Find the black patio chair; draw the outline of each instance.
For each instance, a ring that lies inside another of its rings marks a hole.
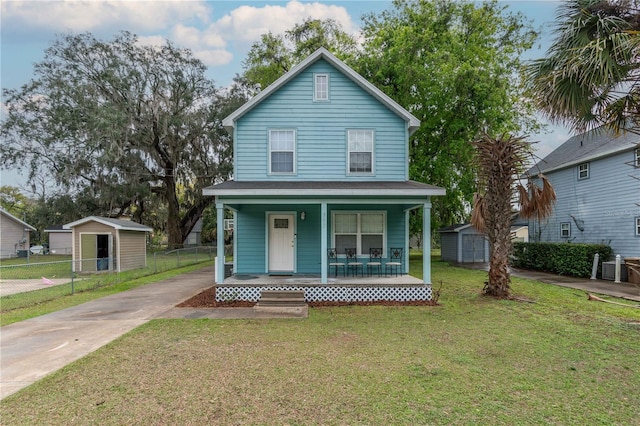
[[[378,276],[381,277],[382,261],[382,248],[369,248],[369,262],[367,263],[367,267],[368,275],[371,276],[373,268],[377,268]]]
[[[364,277],[363,263],[358,261],[357,256],[357,248],[346,248],[345,250],[347,265],[347,276],[349,275],[349,271],[352,270],[355,277],[358,275],[358,267],[360,267],[361,273]]]
[[[329,265],[329,272],[333,266],[334,269],[335,267],[335,275],[337,278],[338,272],[338,268],[342,268],[343,272],[343,276],[346,276],[345,262],[340,262],[338,259],[338,254],[336,249],[334,248],[329,248],[327,251],[328,255]]]
[[[393,273],[395,269],[395,276],[398,276],[398,269],[400,269],[400,274],[403,275],[402,268],[402,264],[403,248],[390,248],[390,254],[389,261],[385,263],[385,275],[390,275],[389,272]]]

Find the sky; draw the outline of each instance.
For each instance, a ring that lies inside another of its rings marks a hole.
[[[220,88],[230,84],[234,75],[242,72],[242,62],[251,46],[265,32],[282,33],[308,17],[323,19],[332,18],[342,25],[345,30],[357,36],[363,14],[381,12],[392,7],[392,2],[384,0],[322,0],[314,1],[292,0],[249,1],[245,0],[223,1],[189,0],[145,1],[129,0],[51,1],[29,0],[0,0],[0,85],[3,89],[18,88],[33,78],[33,65],[44,58],[44,52],[58,34],[70,32],[90,32],[97,37],[107,40],[124,30],[134,33],[145,43],[162,44],[168,38],[176,46],[190,49],[208,68],[208,75]],[[559,1],[545,0],[507,0],[498,2],[513,12],[521,12],[542,35],[535,47],[523,55],[526,60],[543,57],[552,39],[551,32]],[[530,139],[538,142],[536,155],[542,158],[571,136],[568,129],[553,125],[546,134],[531,135]],[[27,179],[14,171],[0,170],[0,184],[29,188]]]

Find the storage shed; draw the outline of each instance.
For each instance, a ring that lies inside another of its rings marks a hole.
[[[477,229],[470,224],[457,224],[442,228],[438,231],[441,236],[441,260],[460,263],[489,262],[489,243],[484,234],[480,233]]]
[[[5,258],[14,257],[20,255],[28,256],[28,250],[30,246],[30,231],[37,231],[34,227],[19,219],[0,207],[0,258]]]
[[[44,229],[44,233],[48,234],[49,254],[66,255],[72,254],[72,229],[63,229],[63,225],[52,225]]]
[[[91,216],[71,223],[66,224],[63,228],[72,230],[72,245],[73,269],[77,272],[114,271],[118,272],[146,267],[146,233],[153,230],[148,227],[128,220],[116,219],[95,216]]]

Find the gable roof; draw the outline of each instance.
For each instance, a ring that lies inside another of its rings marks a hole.
[[[614,131],[602,127],[573,137],[569,139],[549,154],[526,172],[524,176],[535,176],[540,172],[545,173],[572,166],[615,154],[624,151],[639,147],[640,139],[640,135],[628,132],[624,132],[616,134]]]
[[[298,64],[254,97],[223,120],[223,126],[230,132],[235,126],[235,122],[269,96],[275,92],[306,69],[311,65],[321,59],[324,59],[349,78],[355,83],[407,122],[409,126],[409,134],[412,134],[420,125],[420,121],[413,115],[376,87],[337,58],[324,48],[320,48],[304,60]]]
[[[96,216],[91,216],[63,225],[63,229],[70,229],[75,226],[83,224],[88,222],[93,221],[112,227],[119,230],[140,231],[149,232],[153,232],[152,228],[150,228],[141,224],[127,220],[108,218]]]
[[[5,216],[14,221],[17,222],[29,230],[34,231],[36,231],[36,228],[19,219],[11,214],[7,211],[2,208],[0,208],[0,214]]]

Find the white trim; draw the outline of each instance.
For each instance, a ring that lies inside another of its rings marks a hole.
[[[640,148],[636,148],[634,151],[634,167],[639,168],[640,168]]]
[[[326,102],[330,101],[330,77],[328,73],[313,73],[313,102]],[[318,97],[318,77],[326,77],[326,89],[325,87],[326,97]]]
[[[365,175],[369,176],[371,175],[375,175],[375,155],[376,137],[374,129],[368,129],[351,128],[346,130],[346,149],[347,153],[346,158],[346,167],[347,175],[356,176]],[[350,156],[352,152],[360,152],[365,153],[370,151],[351,151],[351,132],[357,133],[355,132],[369,133],[371,137],[371,151],[370,149],[371,157],[371,171],[351,171],[351,158]]]
[[[254,189],[216,189],[213,187],[203,189],[203,195],[208,196],[237,196],[241,197],[254,196],[340,196],[356,197],[369,196],[375,197],[384,196],[412,197],[410,196],[435,196],[446,195],[446,190],[440,187],[425,189],[386,189],[382,188],[358,189],[262,189],[258,188]]]
[[[419,128],[420,122],[418,119],[384,93],[337,58],[324,48],[320,48],[285,74],[223,120],[223,126],[229,130],[235,127],[236,121],[267,97],[291,80],[319,59],[324,59],[352,80],[368,93],[405,120],[408,123],[410,135]]]
[[[560,225],[560,238],[570,238],[571,236],[571,223],[569,222],[561,222]],[[565,224],[566,226],[567,235],[564,235],[565,228]]]
[[[91,216],[63,225],[63,229],[69,229],[76,226],[92,221],[94,221],[118,230],[138,231],[143,232],[152,232],[153,229],[143,225],[133,222],[138,226],[127,226],[122,224],[118,224],[110,221],[108,219],[95,216]]]
[[[369,205],[373,204],[380,205],[400,205],[409,204],[413,206],[417,200],[415,199],[388,199],[390,200],[372,198],[368,199],[312,199],[305,200],[292,198],[276,199],[267,199],[263,198],[259,199],[246,199],[242,198],[236,199],[230,199],[217,197],[223,202],[230,205],[246,204],[247,205],[262,205],[266,204],[279,205],[287,204],[302,205],[318,205],[324,202],[331,204],[356,204]]]
[[[584,180],[589,179],[590,175],[590,163],[588,162],[584,162],[579,164],[578,164],[577,168],[578,180]],[[585,176],[582,176],[583,172],[587,172]],[[583,166],[587,166],[585,167],[583,169]]]
[[[276,128],[272,129],[268,129],[268,168],[269,166],[268,175],[295,175],[297,172],[296,161],[297,157],[296,153],[297,149],[297,133],[296,129],[292,128]],[[292,172],[272,171],[272,152],[274,152],[272,148],[272,132],[291,132],[293,135],[293,146],[291,151],[287,150],[275,150],[275,152],[288,152],[292,152]]]
[[[635,220],[635,234],[636,236],[640,236],[640,217],[636,217]]]
[[[386,258],[388,229],[387,228],[387,210],[331,210],[331,247],[336,247],[336,243],[335,239],[336,235],[336,221],[335,216],[338,214],[356,214],[356,242],[357,256],[368,256],[368,253],[362,253],[362,235],[380,235],[376,233],[362,233],[362,225],[361,216],[364,214],[380,214],[383,218],[382,248],[383,252],[383,257]],[[340,235],[354,235],[351,233],[340,233]],[[345,255],[338,253],[340,257]]]

